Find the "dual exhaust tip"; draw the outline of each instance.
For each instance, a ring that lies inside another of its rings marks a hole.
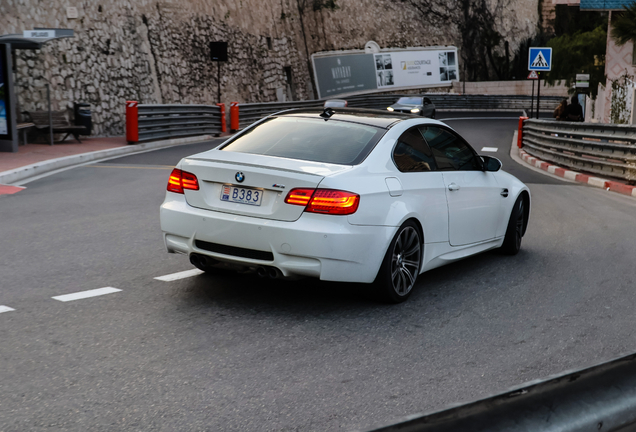
[[[192,253],[189,258],[191,263],[196,267],[204,271],[208,267],[213,266],[220,263],[219,261],[211,257],[208,257],[204,255]],[[278,268],[269,266],[259,266],[256,271],[257,275],[262,278],[268,278],[273,279],[282,278],[283,276],[282,272]]]
[[[280,278],[283,276],[281,272],[278,268],[274,267],[270,267],[260,266],[257,270],[257,275],[262,278],[266,278],[275,279]]]

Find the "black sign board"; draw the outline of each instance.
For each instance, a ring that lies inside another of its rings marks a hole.
[[[210,49],[211,59],[214,61],[221,61],[225,62],[228,61],[227,48],[228,45],[227,42],[210,42]]]

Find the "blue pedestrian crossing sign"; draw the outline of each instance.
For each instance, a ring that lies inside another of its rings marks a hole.
[[[552,55],[552,48],[543,47],[541,48],[530,48],[529,57],[528,70],[533,71],[551,71]]]

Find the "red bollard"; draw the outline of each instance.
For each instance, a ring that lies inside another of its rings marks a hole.
[[[138,122],[138,101],[126,101],[126,140],[130,143],[135,143],[139,141]]]
[[[523,138],[523,125],[524,121],[528,119],[528,117],[524,117],[522,115],[519,119],[518,129],[518,133],[517,142],[518,148],[522,148],[523,144],[522,140]]]
[[[232,102],[230,105],[230,129],[231,131],[235,131],[239,130],[239,106],[238,102]]]
[[[223,103],[217,103],[216,105],[220,107],[221,119],[221,130],[222,134],[227,132],[226,113],[225,108],[225,104]]]

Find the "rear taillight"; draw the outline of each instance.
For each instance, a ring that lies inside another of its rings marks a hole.
[[[359,205],[360,196],[351,192],[328,189],[307,189],[301,188],[291,190],[285,199],[285,203],[297,205],[306,206],[305,211],[308,212],[339,215],[347,215],[355,213]]]
[[[185,189],[194,190],[199,190],[199,186],[197,177],[194,174],[180,170],[175,168],[170,175],[167,188],[167,191],[183,194]]]

